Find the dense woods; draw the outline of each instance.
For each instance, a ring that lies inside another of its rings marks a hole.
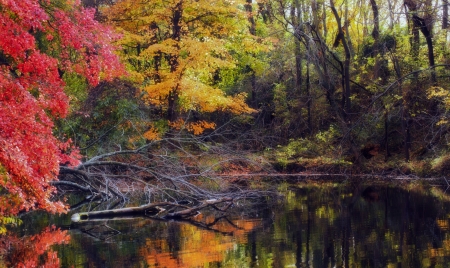
[[[197,201],[226,196],[233,199],[254,196],[243,189],[261,183],[230,176],[231,172],[243,174],[284,172],[383,173],[444,177],[450,168],[448,127],[450,58],[448,0],[315,0],[207,1],[201,0],[137,1],[0,0],[0,178],[0,219],[3,224],[14,222],[18,213],[32,209],[44,209],[51,212],[64,212],[69,208],[55,198],[56,187],[61,195],[72,189],[91,193],[90,198],[126,200],[140,191],[149,203],[167,199],[174,204],[181,200]]]

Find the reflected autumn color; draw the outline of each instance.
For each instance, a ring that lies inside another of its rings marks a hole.
[[[64,219],[52,218],[53,222],[62,228],[70,230],[70,244],[66,233],[53,229],[48,229],[39,235],[21,238],[1,236],[0,244],[3,261],[0,266],[33,267],[193,267],[434,267],[447,267],[450,262],[450,195],[443,190],[417,185],[405,185],[401,187],[381,184],[368,185],[359,183],[327,184],[300,183],[285,190],[285,202],[276,202],[246,207],[245,213],[232,213],[225,215],[211,210],[190,219],[166,220],[143,217],[129,217],[90,221],[70,224]],[[40,227],[34,223],[50,221],[46,218],[31,214],[23,220],[23,228],[29,230]]]
[[[147,239],[144,247],[139,250],[139,255],[145,259],[147,265],[151,267],[204,267],[211,263],[222,263],[226,257],[227,252],[234,249],[239,244],[243,244],[247,243],[247,234],[261,224],[261,220],[236,220],[232,221],[224,220],[216,222],[213,216],[203,219],[206,225],[211,224],[211,229],[203,229],[193,225],[187,224],[178,225],[178,230],[176,231],[180,238],[175,253],[169,239],[159,239],[157,240]]]
[[[22,267],[26,268],[35,267],[60,267],[60,260],[58,257],[57,252],[52,249],[52,245],[69,243],[70,237],[67,233],[67,231],[62,231],[53,227],[48,227],[43,231],[36,235],[20,237],[13,234],[8,234],[0,236],[0,267]]]

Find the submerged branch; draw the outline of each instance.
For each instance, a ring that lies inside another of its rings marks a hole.
[[[138,207],[133,207],[98,211],[78,213],[72,215],[71,220],[74,222],[83,222],[102,219],[109,219],[122,216],[126,216],[141,215],[149,217],[157,217],[163,219],[185,219],[196,215],[200,213],[200,210],[210,206],[223,212],[230,208],[233,203],[233,199],[225,197],[225,198],[209,200],[204,200],[198,205],[190,207],[185,205],[175,203],[165,202],[154,203]],[[224,202],[228,203],[225,208],[219,209],[216,205]],[[171,211],[178,208],[182,208],[182,210],[163,214],[167,211]]]

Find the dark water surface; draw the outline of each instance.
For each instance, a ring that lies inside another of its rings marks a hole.
[[[101,221],[71,225],[69,216],[61,217],[42,215],[26,216],[19,233],[9,241],[19,241],[3,258],[5,263],[36,258],[38,264],[48,263],[63,267],[450,267],[450,197],[440,188],[422,186],[418,183],[409,183],[401,186],[348,183],[330,184],[304,184],[286,187],[286,201],[263,205],[257,210],[253,208],[237,207],[234,214],[214,222],[214,218],[202,214],[196,219],[200,224],[170,221],[166,222],[143,218]],[[57,228],[48,228],[54,224]]]

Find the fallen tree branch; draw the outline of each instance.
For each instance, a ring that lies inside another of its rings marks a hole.
[[[72,215],[71,220],[74,222],[83,222],[92,220],[113,218],[123,216],[143,214],[145,215],[152,216],[156,215],[164,210],[160,206],[169,204],[176,205],[169,203],[166,204],[162,203],[154,203],[148,205],[137,207],[133,207],[117,209],[107,210],[88,212],[77,213]]]
[[[222,198],[220,199],[216,199],[206,200],[202,201],[200,205],[191,208],[187,208],[187,209],[167,214],[164,218],[176,219],[177,218],[185,218],[197,215],[199,211],[200,210],[209,206],[215,207],[215,205],[220,203],[227,202],[232,202],[227,206],[227,210],[231,205],[233,200],[232,198]],[[224,212],[224,209],[220,211]]]
[[[230,208],[233,200],[234,199],[226,197],[220,199],[204,200],[199,205],[191,207],[180,204],[168,202],[162,202],[154,203],[138,207],[133,207],[117,209],[87,212],[73,214],[71,218],[72,222],[83,222],[101,219],[108,219],[116,217],[130,216],[135,215],[144,215],[150,217],[158,217],[162,219],[185,219],[197,215],[199,211],[209,206],[214,207],[223,212],[227,209]],[[215,205],[226,202],[229,202],[225,209],[218,209]],[[182,208],[183,210],[173,212],[160,216],[158,215],[176,208]],[[168,208],[162,208],[164,207],[170,207]]]
[[[86,187],[76,183],[68,181],[52,181],[48,184],[55,186],[59,186],[64,185],[74,187],[83,191],[90,192],[92,192],[92,188],[91,188],[88,186]]]

